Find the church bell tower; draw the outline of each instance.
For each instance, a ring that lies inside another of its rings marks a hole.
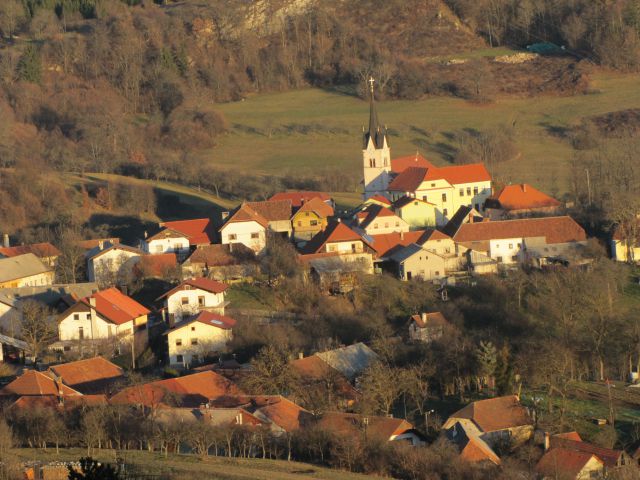
[[[370,108],[369,129],[363,132],[363,154],[364,198],[365,200],[375,195],[381,195],[386,196],[391,174],[391,160],[386,128],[379,125],[375,106],[374,93],[374,78],[369,78],[370,102]]]

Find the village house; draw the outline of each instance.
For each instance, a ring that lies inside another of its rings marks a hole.
[[[87,276],[90,282],[96,282],[102,287],[111,286],[115,285],[129,274],[134,265],[144,254],[144,252],[136,248],[121,244],[115,244],[99,242],[97,246],[85,253],[85,257],[87,261]]]
[[[493,448],[501,442],[507,441],[514,446],[522,445],[533,436],[533,423],[527,410],[521,405],[517,396],[511,395],[472,402],[449,417],[442,427],[443,434],[458,447],[462,457],[470,461],[488,461],[499,464],[500,460]]]
[[[543,215],[557,215],[562,210],[562,204],[557,200],[551,197],[529,185],[523,184],[508,185],[504,187],[497,193],[487,198],[484,207],[484,213],[493,220],[498,220],[512,218],[520,216]]]
[[[439,339],[444,335],[445,331],[450,325],[449,323],[441,312],[422,312],[421,314],[417,314],[412,316],[409,323],[409,337],[412,341],[428,343]]]
[[[176,230],[169,228],[164,228],[152,236],[151,236],[144,239],[141,244],[141,248],[146,253],[154,255],[159,254],[173,253],[180,258],[186,257],[190,251],[189,240],[185,234]]]
[[[636,263],[640,261],[640,220],[636,220],[625,225],[620,224],[616,225],[614,229],[610,244],[611,256],[614,260],[621,262]]]
[[[105,358],[98,356],[96,357],[50,366],[46,373],[54,380],[85,395],[102,394],[110,393],[117,385],[125,380],[123,369],[105,359]]]
[[[206,217],[199,219],[164,222],[158,224],[160,231],[152,236],[145,238],[142,244],[142,249],[149,254],[156,254],[175,253],[182,261],[189,253],[192,247],[207,245],[214,243],[215,237],[215,229],[212,221]]]
[[[404,196],[394,201],[390,207],[396,215],[406,222],[413,229],[419,229],[427,227],[435,227],[436,223],[437,213],[435,204],[427,202],[422,199]]]
[[[235,244],[240,243],[253,250],[256,254],[260,254],[266,246],[267,232],[269,225],[269,221],[246,204],[242,204],[234,213],[223,212],[222,216],[223,224],[219,230],[222,244]]]
[[[367,368],[379,359],[378,355],[371,349],[361,342],[359,342],[351,345],[341,347],[334,349],[314,354],[327,364],[338,371],[343,375],[351,382],[355,384],[357,378],[361,376]]]
[[[95,293],[82,299],[59,316],[58,331],[59,339],[63,347],[71,347],[70,343],[81,341],[88,341],[92,342],[109,340],[117,343],[122,342],[131,342],[137,348],[144,348],[147,343],[147,316],[151,311],[115,288],[110,288]]]
[[[6,258],[0,258],[0,289],[5,288],[15,288],[31,286],[37,286],[52,285],[55,277],[55,273],[53,269],[42,262],[33,252]]]
[[[147,255],[140,257],[139,261],[134,264],[132,268],[132,272],[134,276],[140,279],[156,278],[159,279],[169,279],[179,277],[180,267],[179,269],[177,257],[175,253],[166,253],[164,254]]]
[[[250,202],[245,202],[245,204],[267,220],[269,230],[286,238],[291,237],[292,231],[291,219],[292,215],[292,206],[290,200],[268,200],[270,201]]]
[[[412,446],[418,446],[424,444],[424,438],[415,430],[414,426],[404,419],[371,415],[362,415],[353,413],[331,412],[325,412],[316,420],[312,420],[312,424],[325,431],[341,437],[347,437],[356,440],[374,439],[383,442],[404,442]]]
[[[33,370],[26,370],[23,374],[19,376],[0,390],[0,396],[5,397],[42,396],[51,396],[55,398],[71,396],[79,396],[83,394],[53,378],[44,373]]]
[[[0,258],[9,258],[24,254],[31,253],[38,257],[47,267],[55,268],[57,260],[61,253],[55,246],[48,242],[31,244],[27,245],[11,246],[9,245],[8,236],[5,235],[5,240],[4,244],[0,249]]]
[[[163,334],[167,336],[169,365],[186,367],[201,362],[207,357],[224,352],[227,344],[232,338],[232,330],[236,322],[230,317],[207,311],[203,311],[192,318],[188,318],[174,325]]]
[[[439,280],[446,277],[446,260],[444,256],[428,250],[423,246],[414,243],[403,248],[388,258],[395,267],[395,273],[398,278],[404,281],[419,280],[424,281]]]
[[[163,300],[165,312],[168,316],[168,324],[172,325],[182,320],[184,316],[194,315],[202,311],[209,311],[217,313],[224,314],[225,302],[225,295],[228,285],[208,278],[196,277],[197,278],[186,279],[177,286],[157,298],[156,301]]]
[[[349,381],[341,372],[334,368],[317,355],[313,355],[305,357],[300,354],[300,358],[293,360],[290,364],[307,391],[310,392],[316,392],[318,387],[320,390],[320,394],[325,394],[329,390],[332,397],[325,400],[336,402],[342,408],[347,408],[353,405],[355,401],[360,397],[359,393]]]
[[[330,217],[334,215],[334,210],[332,206],[318,197],[314,197],[307,201],[303,201],[302,205],[296,210],[291,219],[294,240],[299,241],[305,241],[309,240],[327,226]]]
[[[231,282],[236,281],[250,281],[258,274],[258,265],[254,251],[241,243],[231,243],[227,244],[216,244],[197,247],[193,252],[181,265],[183,277],[204,277],[219,281]]]
[[[409,224],[404,220],[396,215],[393,211],[388,208],[374,204],[370,204],[356,213],[354,217],[354,227],[362,231],[368,235],[392,233],[397,232],[408,232],[410,228]]]
[[[524,264],[528,263],[540,267],[545,265],[554,259],[568,262],[580,257],[582,250],[586,245],[587,239],[585,231],[571,218],[567,216],[556,217],[532,218],[462,224],[453,237],[458,246],[483,253],[500,264]]]
[[[270,197],[268,201],[290,200],[292,209],[295,212],[304,204],[316,198],[325,203],[333,209],[335,209],[335,204],[330,195],[324,192],[312,191],[288,191],[284,192],[279,192]]]

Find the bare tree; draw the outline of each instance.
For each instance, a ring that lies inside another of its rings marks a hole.
[[[36,362],[43,349],[47,346],[56,338],[57,332],[56,326],[51,311],[46,305],[34,300],[27,299],[21,302],[19,306],[22,322],[20,334],[22,338],[29,346],[30,352]]]

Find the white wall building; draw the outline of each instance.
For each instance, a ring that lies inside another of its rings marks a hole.
[[[261,253],[264,249],[266,245],[266,233],[268,228],[269,222],[263,217],[247,205],[242,205],[237,211],[227,218],[220,230],[221,240],[221,244],[226,244],[241,243],[250,248],[257,254]]]
[[[127,273],[144,253],[139,249],[120,244],[105,244],[101,242],[98,246],[85,254],[87,261],[87,276],[90,282],[95,282],[102,286],[113,285],[117,283],[119,277]]]
[[[165,228],[156,234],[144,240],[142,244],[145,252],[151,254],[175,253],[178,257],[185,256],[189,253],[190,249],[189,244],[189,240],[184,234],[168,228]]]
[[[205,278],[199,277],[185,280],[179,285],[157,299],[158,300],[164,299],[164,306],[170,324],[179,322],[185,317],[191,316],[203,311],[214,311],[217,313],[224,314],[225,302],[225,293],[228,287],[226,284]]]

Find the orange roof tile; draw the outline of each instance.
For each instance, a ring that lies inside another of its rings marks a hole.
[[[427,173],[427,168],[421,167],[408,167],[392,180],[387,189],[391,191],[414,192],[419,188],[423,181]]]
[[[410,166],[393,179],[388,188],[390,191],[414,192],[419,188],[423,181],[445,179],[450,185],[455,185],[487,181],[491,181],[491,177],[483,164],[470,164],[466,165],[441,167],[426,167]]]
[[[582,439],[576,430],[571,432],[567,432],[553,435],[554,438],[558,438],[576,441],[581,443]]]
[[[334,209],[328,204],[319,197],[315,197],[303,203],[297,212],[307,212],[307,211],[316,213],[319,217],[324,218],[334,215]]]
[[[163,254],[155,254],[142,256],[139,261],[134,265],[133,269],[136,274],[140,276],[153,277],[162,277],[177,266],[177,258],[175,253],[165,253]]]
[[[451,418],[472,420],[483,432],[491,432],[521,426],[532,425],[532,422],[527,411],[520,403],[515,395],[512,395],[483,400],[481,400],[471,403],[452,415]]]
[[[110,399],[111,403],[122,404],[139,404],[147,406],[172,406],[167,404],[167,395],[176,396],[178,403],[182,406],[198,406],[211,400],[216,400],[243,395],[242,391],[234,384],[222,376],[212,371],[206,371],[200,373],[138,385],[126,388],[115,395]]]
[[[55,381],[51,378],[43,373],[32,370],[28,370],[20,376],[0,390],[0,395],[9,396],[22,396],[45,395],[81,395],[79,392],[59,382]]]
[[[200,218],[202,219],[198,219],[164,222],[159,225],[178,232],[179,232],[186,236],[189,240],[190,245],[205,245],[213,243],[215,240],[215,230],[213,222],[208,218]]]
[[[54,377],[58,377],[64,384],[79,391],[86,392],[94,392],[106,388],[114,382],[123,378],[124,374],[123,369],[103,358],[104,357],[97,357],[56,365],[49,367],[49,371]]]
[[[335,412],[325,412],[317,423],[319,427],[327,431],[342,435],[355,436],[359,436],[364,428],[364,420],[365,416],[359,414]],[[414,428],[410,423],[402,419],[378,416],[366,416],[368,420],[367,429],[367,435],[382,441],[389,441],[392,436],[396,436]]]
[[[602,464],[602,461],[596,456],[590,453],[582,452],[561,448],[555,448],[546,452],[535,467],[536,471],[541,474],[552,478],[573,479],[577,480],[580,473],[591,459],[594,458]]]
[[[27,396],[22,396],[15,401],[9,408],[25,409],[44,408],[68,409],[83,406],[88,406],[107,405],[108,401],[105,395],[86,395],[64,396],[62,403],[59,397],[55,395]]]
[[[322,231],[317,234],[307,243],[303,249],[303,253],[307,254],[316,253],[320,253],[320,250],[328,243],[350,242],[357,241],[361,241],[367,245],[370,246],[367,240],[366,240],[358,233],[353,230],[342,222],[330,222],[328,226]]]
[[[612,468],[616,466],[624,452],[621,450],[616,450],[597,446],[586,442],[573,440],[568,438],[565,438],[555,435],[550,438],[550,445],[553,450],[560,448],[564,450],[569,450],[596,455],[608,468]]]
[[[545,237],[548,244],[586,241],[586,234],[584,229],[568,216],[533,218],[497,221],[489,221],[477,223],[463,223],[453,238],[457,242],[463,242],[484,241],[511,238],[522,238]]]
[[[58,256],[62,253],[57,248],[50,243],[46,242],[47,243],[40,243],[8,247],[0,247],[0,256],[4,256],[8,258],[29,253],[33,254],[40,258],[53,257]]]
[[[422,315],[418,314],[411,317],[411,320],[415,322],[418,327],[422,328],[436,326],[445,326],[449,325],[449,323],[441,312],[431,312],[426,314],[426,321],[427,322],[423,321]]]
[[[249,222],[253,221],[256,222],[265,228],[267,228],[269,224],[268,220],[257,212],[252,208],[245,204],[243,204],[228,218],[224,224],[220,229],[221,231],[228,223],[236,223]]]
[[[303,381],[324,381],[330,377],[338,388],[339,392],[347,398],[354,399],[358,396],[356,391],[345,376],[316,355],[312,355],[301,359],[297,359],[291,362],[292,367]]]
[[[388,217],[394,217],[399,218],[393,211],[388,208],[382,206],[377,204],[370,204],[357,214],[360,221],[360,227],[366,228],[374,221],[379,218]]]
[[[391,205],[391,202],[385,197],[381,195],[377,194],[368,199],[367,202],[373,201],[381,203],[387,205]]]
[[[431,168],[435,166],[419,153],[414,154],[416,155],[412,155],[400,157],[391,160],[391,167],[393,172],[400,173],[410,167],[414,167]]]
[[[222,293],[228,289],[228,285],[224,283],[214,280],[202,277],[197,277],[184,280],[177,286],[155,299],[158,300],[171,295],[179,291],[189,289],[192,287],[216,294]]]
[[[324,202],[330,201],[331,197],[327,193],[314,191],[293,191],[289,192],[280,192],[273,195],[269,200],[290,200],[293,208],[297,208],[302,207],[303,203],[308,202],[314,198],[318,198]]]
[[[460,457],[466,461],[473,463],[478,462],[489,461],[497,465],[501,465],[501,460],[489,446],[483,441],[473,436],[469,436],[466,444],[460,452]]]
[[[257,202],[246,202],[245,205],[253,209],[259,215],[263,217],[270,222],[273,221],[286,221],[290,220],[292,212],[292,205],[290,200],[285,199],[283,200],[273,200]]]
[[[499,207],[505,210],[521,210],[550,207],[558,207],[562,204],[557,200],[549,196],[527,184],[507,185],[496,195],[487,200],[489,203],[496,201]]]
[[[273,423],[287,432],[291,432],[300,429],[312,416],[308,411],[291,401],[281,396],[268,396],[264,397],[252,397],[252,401],[257,407],[253,414],[262,414]]]
[[[117,325],[123,324],[150,313],[148,309],[131,298],[121,292],[117,288],[111,287],[112,288],[97,292],[90,296],[83,298],[80,302],[90,307],[90,298],[95,298],[95,311],[102,317]]]
[[[202,246],[198,247],[187,260],[191,264],[204,264],[210,267],[216,267],[234,265],[240,264],[244,262],[255,262],[255,252],[241,243],[234,244],[217,244]]]

